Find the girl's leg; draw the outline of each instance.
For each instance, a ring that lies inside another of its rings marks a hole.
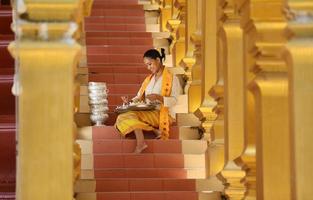
[[[145,149],[148,147],[146,143],[144,141],[144,137],[143,133],[141,129],[136,129],[134,130],[135,134],[137,143],[137,145],[135,149],[134,153],[140,153]]]
[[[161,135],[162,137],[161,132],[159,129],[153,129],[154,134],[156,135],[155,139],[161,139]]]

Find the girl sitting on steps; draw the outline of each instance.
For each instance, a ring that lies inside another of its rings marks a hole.
[[[152,102],[158,102],[159,104],[155,110],[149,111],[129,111],[118,116],[116,121],[115,126],[124,137],[128,134],[134,131],[136,137],[137,143],[134,153],[140,153],[148,147],[144,140],[143,130],[152,131],[156,134],[156,138],[169,139],[169,126],[175,119],[175,114],[171,108],[177,103],[178,96],[183,92],[179,82],[179,79],[163,66],[163,62],[165,59],[165,50],[161,48],[161,54],[155,49],[150,49],[144,53],[143,60],[148,69],[151,73],[143,82],[136,96],[130,101],[135,102],[141,101]],[[128,97],[122,97],[124,103],[128,103]]]

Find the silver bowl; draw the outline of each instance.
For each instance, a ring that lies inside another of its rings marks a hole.
[[[93,113],[97,113],[102,112],[103,113],[107,113],[109,109],[107,106],[104,106],[96,108],[92,106],[91,107],[91,112]]]
[[[89,81],[88,86],[106,86],[106,83],[104,82],[90,82]]]
[[[88,86],[88,91],[91,92],[103,91],[107,91],[108,90],[106,86]]]
[[[107,94],[105,93],[89,93],[88,95],[90,99],[96,99],[100,98],[105,99],[107,98]]]
[[[101,105],[99,104],[103,105],[107,105],[108,104],[108,100],[106,99],[90,99],[89,102],[90,105]]]
[[[108,114],[101,113],[103,114],[94,114],[90,115],[90,117],[91,121],[95,123],[96,126],[100,126],[103,125],[104,121],[109,118]]]

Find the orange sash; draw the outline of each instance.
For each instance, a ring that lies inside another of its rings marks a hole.
[[[168,139],[169,137],[169,124],[169,109],[168,107],[164,107],[164,106],[162,103],[160,110],[159,129],[160,130],[162,135],[162,139]],[[171,93],[173,76],[165,67],[162,74],[162,81],[161,96],[166,97],[170,96]],[[139,97],[140,99],[144,99],[144,93],[152,77],[152,75],[149,75],[144,81],[139,91]]]

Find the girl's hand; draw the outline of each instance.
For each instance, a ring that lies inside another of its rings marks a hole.
[[[158,94],[150,94],[146,96],[146,99],[150,100],[151,102],[158,101],[162,103],[163,103],[163,96],[162,96]]]
[[[129,97],[127,96],[122,96],[121,98],[124,104],[127,104],[129,101]]]

